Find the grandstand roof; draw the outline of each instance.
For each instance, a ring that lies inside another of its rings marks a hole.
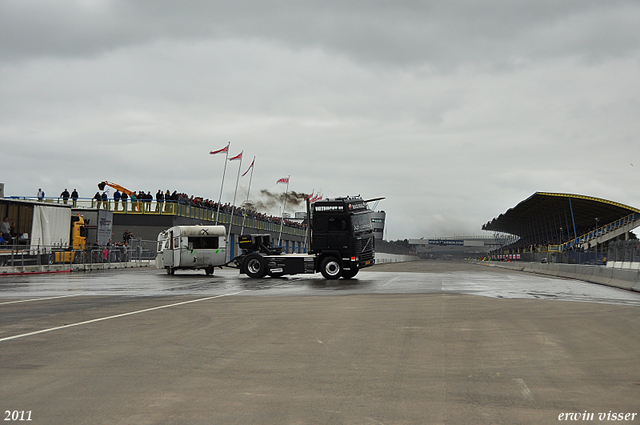
[[[626,205],[611,201],[582,195],[570,194],[536,192],[531,196],[483,226],[482,230],[502,232],[516,235],[523,238],[561,228],[591,228],[608,224],[634,213],[640,213],[640,210]]]

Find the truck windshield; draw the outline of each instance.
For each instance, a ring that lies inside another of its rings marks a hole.
[[[370,212],[355,214],[352,217],[352,223],[354,232],[360,232],[365,231],[373,229],[372,228],[370,217]]]

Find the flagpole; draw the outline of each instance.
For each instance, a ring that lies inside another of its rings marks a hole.
[[[215,224],[217,225],[219,221],[219,216],[221,200],[223,189],[224,182],[226,171],[227,162],[229,153],[230,142],[229,140],[226,150],[225,164],[223,170],[223,175],[221,185],[217,210],[216,215]]]
[[[249,199],[250,192],[254,167],[255,161],[255,157],[254,155],[253,160],[251,166],[251,171],[250,178],[245,205],[245,211],[243,215],[243,219],[242,223],[241,232],[240,234],[242,235],[244,231],[244,229],[246,218],[246,204],[248,203]]]
[[[310,220],[309,216],[309,212],[310,208],[309,207],[312,201],[314,195],[315,189],[313,189],[311,195],[309,195],[306,199],[305,206],[306,204],[307,220],[307,228],[309,225]],[[310,232],[306,231],[305,233],[304,242],[304,252],[308,252],[307,251],[308,233]]]
[[[283,229],[284,217],[286,206],[287,197],[289,184],[290,178],[290,174],[287,179],[287,185],[284,198],[284,204],[282,212],[281,224],[280,229],[278,241],[278,246],[280,246],[282,231]]]
[[[230,241],[230,236],[234,213],[235,211],[235,204],[238,185],[241,167],[243,151],[242,150],[239,156],[240,162],[238,168],[237,178],[232,205],[231,217],[229,225],[228,233],[227,238],[227,243],[231,242]],[[236,157],[232,158],[235,159]]]

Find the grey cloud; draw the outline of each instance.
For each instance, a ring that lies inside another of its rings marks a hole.
[[[77,2],[25,0],[2,3],[0,11],[0,55],[4,60],[46,55],[69,56],[91,56],[115,49],[166,38],[262,39],[298,49],[313,47],[334,51],[363,62],[403,65],[429,64],[439,69],[446,69],[465,63],[485,63],[501,66],[509,65],[513,59],[542,58],[569,54],[593,60],[603,57],[622,55],[640,46],[637,29],[640,25],[640,4],[632,0],[601,1],[498,1],[480,2],[467,0],[449,1],[277,1],[273,2],[245,1],[183,1],[155,0],[133,2],[95,0],[82,7]]]

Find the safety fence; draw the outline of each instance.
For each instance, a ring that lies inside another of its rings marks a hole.
[[[0,247],[0,267],[23,268],[29,266],[72,265],[83,265],[125,263],[149,263],[156,258],[156,242],[139,239],[131,239],[130,243],[126,245],[93,246],[82,249],[64,249],[57,246],[48,246],[26,247],[22,245],[5,245]]]
[[[139,200],[115,201],[111,199],[100,201],[94,199],[82,198],[75,200],[70,199],[66,201],[59,198],[44,198],[42,202],[70,205],[75,208],[96,208],[111,211],[115,214],[146,215],[163,215],[184,217],[226,225],[230,223],[234,226],[243,227],[261,231],[279,232],[282,226],[282,233],[285,234],[304,237],[306,230],[303,225],[285,221],[284,225],[281,226],[279,217],[272,217],[256,218],[250,214],[242,215],[243,210],[237,209],[233,215],[228,211],[205,207],[173,201]],[[36,200],[33,198],[23,198],[13,197],[17,199],[27,199]]]
[[[514,254],[492,254],[486,257],[496,261],[516,261],[529,262],[552,263],[578,264],[589,265],[604,265],[607,260],[606,252],[586,251],[588,252],[576,251],[557,252],[547,251],[542,252],[526,252]]]
[[[619,268],[629,268],[636,269],[640,268],[640,240],[634,240],[618,241],[609,243],[608,251],[607,264],[608,267]]]

